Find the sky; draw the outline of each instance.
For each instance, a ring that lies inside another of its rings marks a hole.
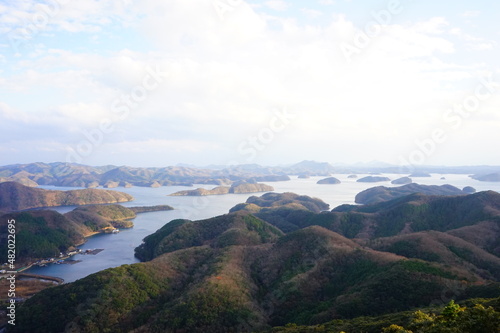
[[[378,161],[398,165],[500,165],[497,147],[500,136],[500,47],[499,2],[452,0],[321,0],[299,1],[271,0],[81,0],[11,1],[0,0],[0,165],[36,162],[68,162],[92,165],[120,165],[158,167],[185,163],[203,166],[213,164],[225,165],[255,163],[266,165],[283,165],[309,160],[343,163]]]

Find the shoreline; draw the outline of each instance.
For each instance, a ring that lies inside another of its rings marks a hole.
[[[168,205],[155,205],[151,206],[125,207],[133,210],[136,216],[129,218],[118,219],[114,221],[110,221],[111,226],[103,229],[85,234],[82,241],[74,244],[68,249],[66,253],[70,253],[76,250],[83,250],[79,248],[86,244],[90,238],[100,234],[113,234],[122,229],[132,229],[134,226],[133,220],[137,217],[138,214],[161,211],[167,211],[174,210],[174,208]],[[65,261],[77,254],[82,254],[81,252],[77,252],[70,255],[66,254],[62,257],[56,256],[49,258],[41,258],[28,262],[19,262],[22,267],[12,270],[16,274],[25,272],[42,262],[44,265],[55,264],[61,260]],[[52,207],[45,207],[33,208],[25,211],[34,211],[44,209],[53,210],[50,208],[64,207],[66,206],[56,206]],[[62,279],[55,275],[45,275],[57,279]],[[119,227],[113,226],[113,222],[121,224]],[[126,225],[126,222],[130,222],[130,225]],[[75,207],[85,206],[87,205],[81,205]],[[108,204],[99,204],[102,205],[110,205]],[[70,249],[75,249],[72,251],[68,250]]]
[[[101,234],[113,234],[109,232],[106,232],[103,230],[104,231],[94,232],[84,236],[84,241],[80,243],[74,245],[75,249],[87,243],[87,240],[92,237]],[[27,264],[27,265],[15,270],[15,272],[20,273],[25,271],[35,266],[37,261],[46,260],[48,259],[39,259],[39,260]],[[46,264],[55,264],[57,261],[62,260],[66,260],[78,254],[83,254],[79,252],[71,255],[66,255],[62,257],[58,257],[56,261],[49,262]],[[61,278],[56,276],[52,276],[50,277],[61,279]],[[124,229],[130,229],[128,228],[121,228]],[[133,225],[132,227],[129,228],[133,228]],[[119,228],[114,228],[117,229]]]

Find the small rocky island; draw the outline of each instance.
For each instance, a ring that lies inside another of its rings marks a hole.
[[[410,184],[412,183],[412,179],[408,177],[402,177],[392,181],[391,184],[396,184],[403,185]]]
[[[411,177],[415,178],[422,177],[420,178],[427,177],[431,177],[431,174],[424,172],[416,171],[418,172],[415,172],[408,176]]]
[[[367,176],[357,180],[357,182],[362,182],[366,183],[379,182],[389,181],[391,180],[387,177],[379,176]]]
[[[327,177],[329,178],[322,179],[317,182],[317,184],[340,184],[341,182],[341,181],[334,177]]]

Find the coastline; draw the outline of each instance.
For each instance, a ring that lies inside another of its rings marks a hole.
[[[89,233],[91,234],[84,235],[84,241],[76,244],[75,243],[74,247],[77,248],[85,244],[86,244],[87,240],[88,239],[96,235],[103,234],[111,234],[111,232],[107,232],[104,230],[102,230],[98,232]],[[29,269],[35,265],[40,261],[46,261],[49,259],[39,259],[38,261],[32,262],[25,266],[15,270],[19,273],[25,271]],[[55,264],[58,261],[63,260],[63,261],[68,259],[72,257],[77,254],[81,254],[81,252],[77,252],[70,255],[68,254],[61,257],[57,257],[57,261],[56,260],[47,262],[47,264]],[[54,278],[60,278],[55,276],[54,276]],[[114,229],[118,230],[117,228]],[[131,228],[134,226],[130,227]]]
[[[134,227],[133,219],[134,219],[138,216],[134,216],[136,217],[130,218],[118,219],[109,223],[113,224],[114,221],[118,223],[123,222],[130,222],[129,226],[124,224],[119,227],[109,227],[93,232],[83,235],[83,241],[78,243],[73,246],[75,249],[87,243],[88,239],[94,236],[101,234],[112,234],[114,230],[126,229],[130,229]],[[152,212],[173,210],[172,206],[164,205],[156,205],[152,206],[134,207],[128,208],[134,210],[135,214],[140,214]],[[23,272],[33,267],[38,262],[42,260],[48,260],[46,259],[39,259],[30,263],[26,263],[23,267],[16,269],[16,272]],[[66,260],[79,253],[75,253],[71,255],[65,255],[62,257],[58,257],[56,261],[62,260]],[[51,262],[46,262],[49,264],[53,264],[56,262],[55,260]],[[60,278],[56,276],[52,277]]]

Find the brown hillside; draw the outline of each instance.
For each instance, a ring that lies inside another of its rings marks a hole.
[[[429,231],[376,239],[368,243],[371,247],[378,250],[390,252],[410,258],[415,258],[445,264],[457,268],[457,273],[465,276],[469,276],[469,280],[489,280],[500,281],[500,258],[462,239],[449,234],[436,231]]]
[[[133,197],[125,193],[115,191],[92,189],[65,191],[47,190],[36,188],[27,187],[16,182],[8,182],[4,183],[0,183],[0,209],[6,211],[16,211],[44,207],[72,205],[104,204],[109,203],[125,202],[133,200]]]
[[[467,226],[453,230],[447,231],[448,234],[461,238],[497,256],[500,256],[500,222],[497,220],[493,221],[487,221],[481,222],[471,226]]]
[[[404,259],[396,255],[363,248],[347,238],[319,226],[310,227],[261,243],[239,243],[239,238],[230,238],[234,241],[224,245],[219,242],[226,232],[237,229],[244,233],[254,232],[260,236],[268,236],[273,227],[247,213],[240,212],[196,222],[181,220],[173,221],[145,240],[147,245],[176,245],[149,262],[112,268],[57,288],[52,288],[28,300],[20,310],[18,332],[42,332],[41,327],[49,331],[63,331],[70,326],[74,331],[159,332],[250,332],[288,323],[315,324],[338,318],[349,318],[361,315],[373,315],[429,305],[433,300],[439,300],[443,292],[449,285],[460,284],[463,277],[455,275],[442,265]],[[188,245],[190,238],[194,244]]]

